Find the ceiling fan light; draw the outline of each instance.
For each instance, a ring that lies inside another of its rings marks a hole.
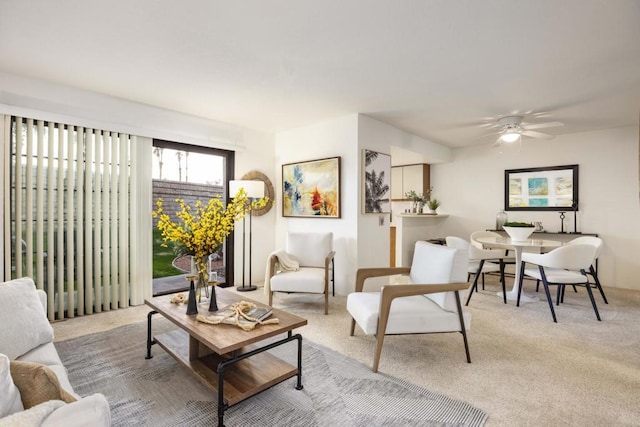
[[[516,141],[520,138],[520,134],[517,132],[509,132],[502,135],[501,138],[505,143],[512,143]]]

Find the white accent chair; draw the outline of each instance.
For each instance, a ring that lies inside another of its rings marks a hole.
[[[357,271],[355,292],[349,294],[347,301],[347,309],[352,317],[350,336],[354,335],[356,322],[366,335],[376,335],[376,345],[372,370],[377,373],[383,343],[385,335],[416,334],[451,332],[460,332],[463,337],[467,361],[471,363],[467,339],[466,330],[470,328],[471,314],[462,310],[459,291],[467,289],[467,252],[418,240],[415,245],[412,267],[362,268]],[[383,286],[380,292],[364,292],[365,281],[370,278],[396,275],[409,273],[409,284],[395,284]]]
[[[591,265],[597,249],[592,245],[572,244],[559,247],[547,253],[542,254],[528,253],[523,253],[522,257],[521,274],[518,287],[518,294],[517,305],[519,305],[524,275],[542,281],[554,323],[557,321],[548,285],[558,285],[557,305],[559,305],[561,296],[565,285],[581,285],[585,286],[598,321],[601,320],[593,295],[586,271]],[[526,263],[535,264],[538,268],[526,268]]]
[[[333,233],[288,232],[285,249],[287,256],[294,259],[300,265],[297,270],[278,270],[277,266],[278,262],[277,252],[271,255],[268,261],[269,265],[269,305],[273,305],[273,296],[275,292],[296,293],[307,293],[324,294],[325,314],[328,314],[329,281],[333,279],[333,262],[335,254],[333,247]]]
[[[468,305],[474,291],[477,291],[477,286],[478,278],[482,275],[482,286],[483,290],[485,281],[484,277],[485,273],[494,272],[500,272],[500,277],[503,294],[503,300],[505,304],[507,303],[506,294],[506,288],[504,274],[504,264],[501,257],[505,255],[505,251],[501,249],[483,249],[471,244],[464,239],[453,236],[448,236],[445,238],[447,246],[467,251],[469,260],[467,271],[468,271],[467,282],[471,274],[475,274],[473,283],[469,289],[465,305]],[[492,263],[487,260],[498,260],[499,264]]]

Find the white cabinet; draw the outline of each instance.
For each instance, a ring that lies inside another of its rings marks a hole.
[[[405,193],[412,190],[418,193],[423,193],[430,188],[430,165],[426,164],[415,164],[411,165],[395,166],[391,168],[391,188],[392,200],[406,200]]]

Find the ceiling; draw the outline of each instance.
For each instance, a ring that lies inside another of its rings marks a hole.
[[[80,88],[249,128],[277,132],[349,114],[362,113],[432,141],[454,148],[495,142],[488,125],[505,115],[520,114],[528,124],[560,120],[565,126],[542,130],[557,135],[638,124],[640,109],[640,0],[454,0],[243,0],[113,0],[107,1],[65,0],[0,0],[0,70]]]

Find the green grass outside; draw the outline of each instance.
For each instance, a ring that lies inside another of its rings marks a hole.
[[[172,276],[183,274],[184,272],[172,266],[172,262],[176,257],[170,242],[168,247],[161,246],[163,242],[160,231],[155,227],[153,230],[153,279]]]

